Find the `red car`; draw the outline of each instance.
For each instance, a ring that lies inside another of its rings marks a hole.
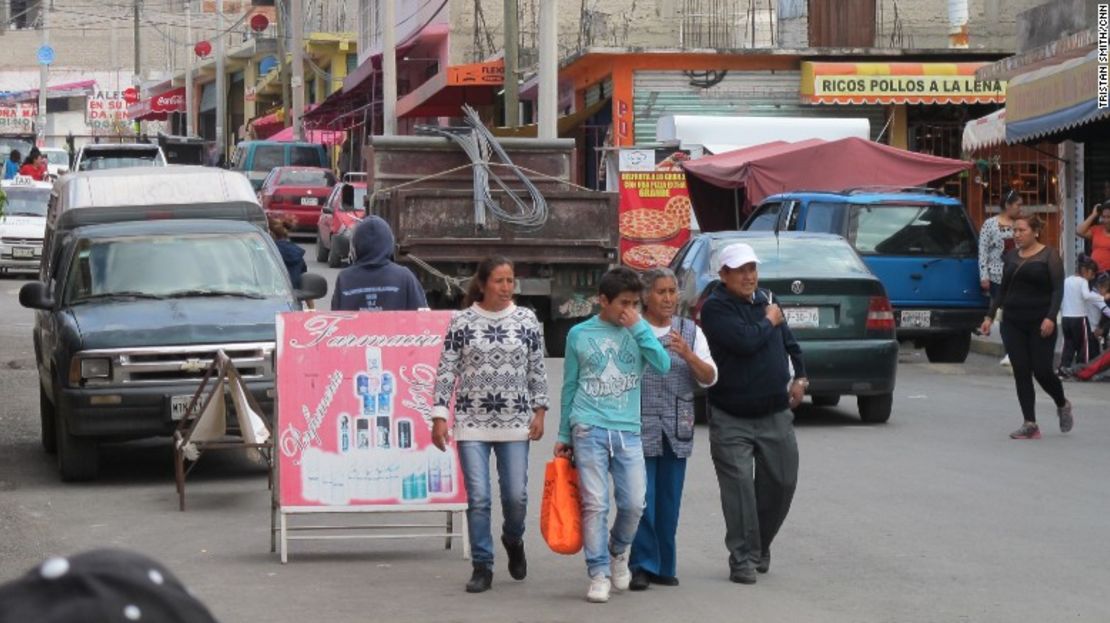
[[[326,168],[289,166],[291,167],[275,167],[266,178],[260,191],[260,200],[267,215],[282,214],[292,216],[295,220],[294,230],[299,231],[313,231],[321,213],[321,208],[337,181],[333,173]]]
[[[365,213],[364,199],[367,193],[367,182],[345,182],[336,185],[321,210],[317,225],[316,257],[318,262],[327,262],[329,267],[336,268],[347,262],[350,252],[351,239],[354,227],[361,221]]]

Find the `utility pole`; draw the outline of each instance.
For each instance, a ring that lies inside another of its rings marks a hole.
[[[134,47],[134,86],[138,89],[141,85],[141,57],[140,18],[141,0],[134,0],[133,5],[133,29]]]
[[[290,84],[290,76],[285,63],[288,52],[289,18],[290,13],[287,0],[277,0],[278,10],[277,23],[278,33],[279,79],[282,91],[282,109],[285,115],[284,119],[290,121],[286,126],[291,125],[291,110],[292,92]]]
[[[397,134],[397,120],[396,115],[397,93],[396,40],[396,10],[395,0],[384,0],[382,16],[383,50],[382,64],[383,78],[383,134],[388,136]]]
[[[291,0],[292,44],[292,78],[291,82],[292,96],[292,124],[294,140],[300,141],[304,139],[302,114],[303,115],[305,103],[304,80],[304,37],[303,33],[304,19],[302,0]]]
[[[218,157],[222,157],[225,152],[227,139],[225,130],[227,110],[227,84],[225,72],[225,39],[223,13],[223,0],[216,0],[215,7],[217,22],[216,42],[215,46],[216,54],[216,124],[215,128]]]
[[[517,0],[504,0],[504,91],[505,127],[517,127],[519,119],[519,86],[517,78],[518,72],[519,21],[518,4]]]
[[[195,136],[195,110],[193,76],[193,58],[195,54],[193,49],[192,18],[192,0],[186,0],[186,47],[185,54],[186,58],[185,69],[186,136]]]
[[[47,116],[48,65],[40,61],[40,79],[36,128],[37,142],[41,145],[45,146]],[[40,3],[42,38],[42,46],[49,46],[49,33],[47,21],[48,9],[45,2]]]
[[[544,0],[540,3],[541,11],[539,17],[539,62],[538,133],[540,139],[557,139],[558,99],[557,71],[558,59],[557,35],[558,31],[558,0]]]

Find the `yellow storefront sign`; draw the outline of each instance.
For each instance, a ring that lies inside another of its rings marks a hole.
[[[836,63],[804,62],[802,66],[801,101],[811,104],[949,104],[976,103],[1000,103],[1005,101],[1006,82],[996,80],[976,80],[975,71],[984,63]]]

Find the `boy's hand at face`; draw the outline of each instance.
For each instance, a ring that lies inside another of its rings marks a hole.
[[[641,317],[638,311],[634,307],[630,307],[621,312],[619,319],[619,324],[626,328],[631,328],[640,322]]]

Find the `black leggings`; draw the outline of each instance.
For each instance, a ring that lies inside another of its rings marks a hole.
[[[1087,317],[1062,317],[1061,322],[1061,328],[1063,332],[1064,340],[1061,362],[1061,367],[1070,368],[1074,363],[1085,365],[1098,354],[1096,349],[1093,353],[1091,347],[1096,344],[1089,328]]]
[[[1047,338],[1040,336],[1040,323],[1008,321],[1004,312],[1000,330],[1002,340],[1011,363],[1018,397],[1024,420],[1030,422],[1035,422],[1035,392],[1033,381],[1034,376],[1038,383],[1053,399],[1057,407],[1065,406],[1066,402],[1062,383],[1055,373],[1054,368],[1055,345],[1057,338],[1056,330]]]

